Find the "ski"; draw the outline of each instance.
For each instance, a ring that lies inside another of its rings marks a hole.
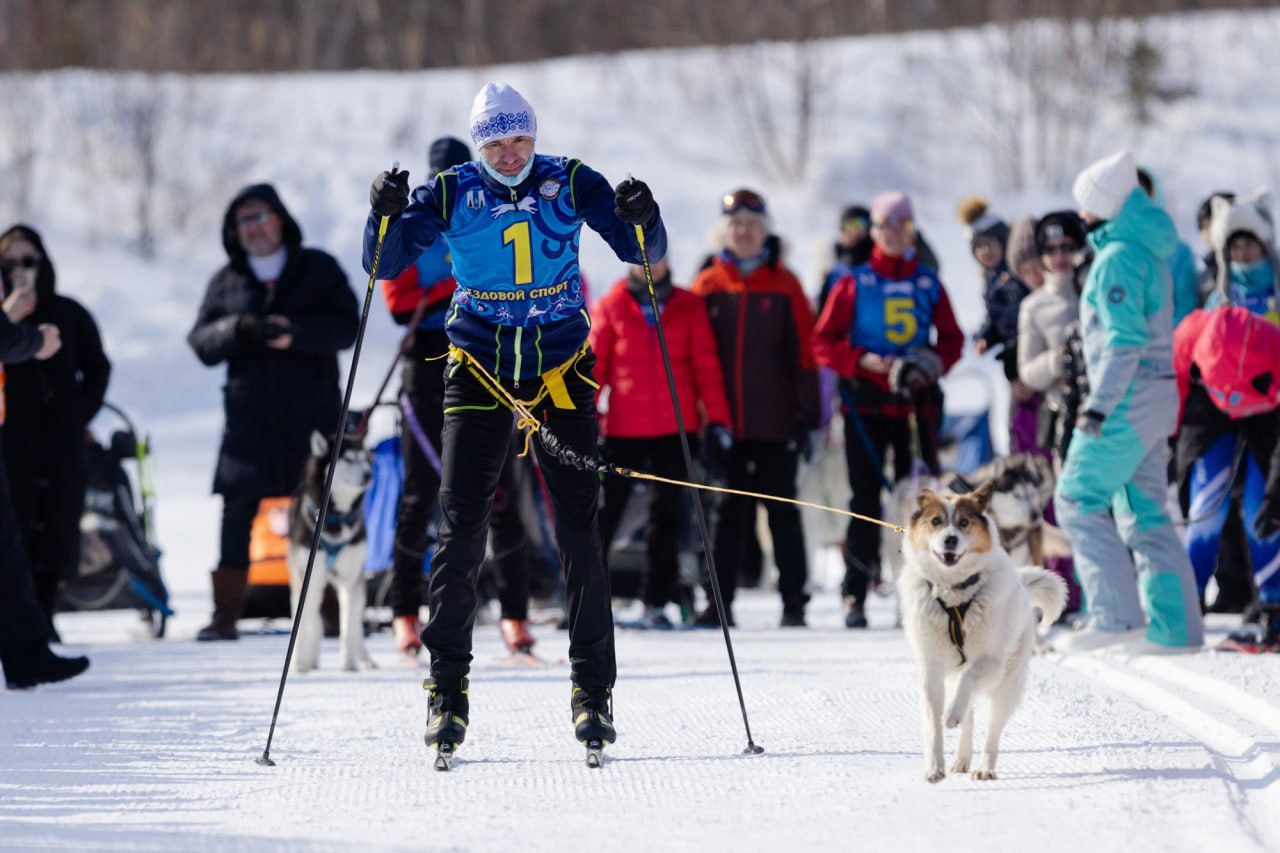
[[[439,743],[436,745],[437,755],[434,762],[434,769],[437,771],[446,772],[450,770],[454,761],[456,745],[449,743]]]
[[[603,740],[597,738],[593,738],[583,742],[586,749],[586,764],[588,768],[596,769],[601,767],[603,760],[603,753],[605,744]]]

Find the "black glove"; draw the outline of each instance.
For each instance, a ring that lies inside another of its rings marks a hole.
[[[1077,430],[1096,438],[1101,436],[1102,430],[1102,426],[1105,416],[1092,410],[1087,410],[1078,417],[1075,427]]]
[[[647,226],[653,218],[656,208],[652,193],[646,183],[629,177],[618,185],[615,191],[615,214],[624,221],[632,225]]]
[[[1280,498],[1269,498],[1263,501],[1254,523],[1254,528],[1260,539],[1268,539],[1280,532]]]
[[[263,317],[253,313],[244,313],[238,317],[235,327],[236,340],[242,344],[255,345],[262,345],[266,339],[267,325]]]
[[[700,454],[703,462],[711,479],[724,480],[727,462],[734,443],[732,431],[725,425],[712,423],[705,428]]]
[[[383,171],[374,179],[370,193],[370,206],[378,217],[397,217],[409,203],[409,174],[407,170]]]

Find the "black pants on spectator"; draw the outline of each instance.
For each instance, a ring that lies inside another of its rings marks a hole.
[[[389,601],[394,616],[417,614],[422,598],[423,563],[428,544],[430,522],[436,510],[440,476],[436,466],[424,451],[406,422],[402,429],[402,450],[404,476],[394,535],[392,578]],[[402,390],[427,439],[439,457],[444,405],[444,370],[442,361],[425,361],[447,351],[449,341],[443,332],[421,330],[416,333],[413,346],[405,357],[402,372]]]
[[[647,549],[647,570],[642,588],[642,598],[648,607],[660,607],[677,600],[678,550],[685,504],[682,487],[648,482],[650,490],[649,515],[646,533]],[[644,438],[605,438],[604,457],[613,464],[671,479],[686,479],[686,472],[679,434]],[[600,512],[601,538],[607,553],[616,533],[636,480],[609,475],[603,482],[603,501]]]
[[[253,522],[257,514],[260,502],[264,496],[237,494],[223,497],[223,512],[220,539],[220,556],[218,568],[248,571],[250,560],[250,541]]]
[[[845,449],[849,483],[852,491],[850,511],[875,518],[882,518],[881,491],[885,484],[884,462],[887,452],[892,448],[895,482],[910,476],[912,467],[911,433],[908,419],[849,412],[845,417]],[[869,583],[880,578],[881,529],[878,525],[856,519],[849,519],[843,552],[846,573],[841,591],[861,604],[865,602]],[[925,460],[936,460],[937,451],[932,431],[923,428],[919,430]]]
[[[787,442],[742,440],[734,444],[725,466],[728,488],[759,492],[785,498],[795,498],[798,451]],[[714,537],[715,562],[725,603],[733,602],[739,567],[743,561],[747,543],[755,524],[755,499],[727,494],[720,505]],[[773,542],[774,558],[779,571],[778,592],[785,598],[803,595],[807,578],[807,554],[798,506],[774,501],[764,501]]]
[[[451,359],[446,363],[439,546],[432,560],[428,589],[430,616],[421,638],[430,652],[432,675],[448,682],[467,675],[472,657],[472,636],[477,606],[476,580],[483,558],[495,491],[506,459],[514,424],[512,413],[484,388],[466,366]],[[570,663],[574,682],[586,686],[612,686],[617,675],[608,573],[604,570],[598,525],[599,475],[562,464],[534,438],[533,445],[550,494],[557,542],[565,574]],[[571,408],[557,408],[548,394],[533,411],[569,449],[589,458],[596,453],[597,429],[592,373],[595,357],[588,352],[563,374]],[[538,383],[526,381],[518,390],[504,380],[508,392],[526,399],[540,388]]]
[[[36,598],[32,582],[32,572],[20,536],[5,468],[0,465],[0,663],[7,672],[36,655],[48,647],[49,634],[48,622]]]

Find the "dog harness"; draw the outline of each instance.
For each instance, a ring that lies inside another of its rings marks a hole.
[[[935,600],[947,616],[948,620],[948,632],[950,640],[959,652],[961,665],[967,663],[964,647],[965,636],[963,622],[969,608],[973,601],[973,597],[957,605],[948,606],[937,592],[937,587],[930,583],[931,589],[935,595]],[[980,579],[980,573],[975,573],[960,583],[949,588],[953,590],[964,590],[976,585]]]
[[[351,527],[350,536],[337,540],[329,539],[324,536],[319,537],[319,546],[324,551],[326,559],[326,572],[334,573],[338,556],[343,549],[359,539],[363,531],[363,503],[359,502],[345,513],[338,513],[331,510],[326,513],[320,527],[325,532],[336,531],[346,527]],[[307,518],[315,525],[319,520],[319,506],[309,497],[305,507]]]

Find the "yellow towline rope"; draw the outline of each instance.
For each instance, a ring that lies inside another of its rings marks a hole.
[[[884,527],[899,533],[905,532],[902,526],[847,510],[816,503],[755,492],[667,478],[614,465],[601,460],[596,467],[618,476],[685,487],[697,490],[736,495],[806,507],[849,517]],[[546,429],[546,425],[540,423],[524,402],[515,397],[501,385],[474,356],[458,347],[450,345],[449,355],[466,364],[468,369],[495,398],[513,412],[517,419],[516,427],[525,431],[525,447],[520,457],[527,455],[534,432]]]

